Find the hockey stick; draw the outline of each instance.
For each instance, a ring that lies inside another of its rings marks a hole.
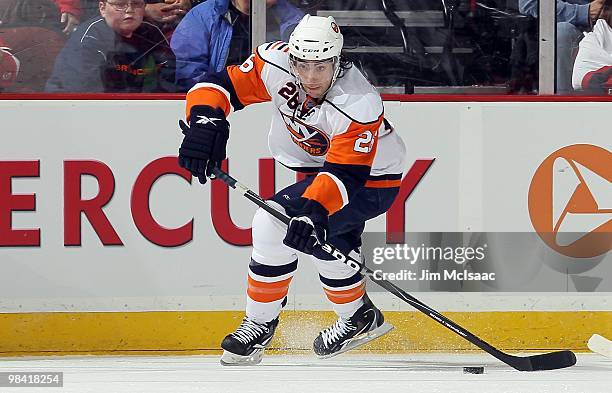
[[[343,253],[328,242],[321,246],[323,250],[335,258],[353,269],[366,275],[374,282],[407,303],[445,327],[451,330],[473,344],[485,351],[499,360],[520,371],[534,371],[558,369],[573,366],[576,362],[575,354],[571,351],[567,350],[523,357],[511,355],[503,352],[489,344],[441,314],[410,295],[389,281],[376,278],[373,271],[356,259]],[[237,190],[245,197],[288,226],[291,219],[287,215],[268,204],[258,195],[219,168],[214,168],[213,173],[215,177],[221,180],[233,189]]]
[[[597,334],[593,334],[589,340],[587,344],[588,348],[593,352],[597,353],[608,358],[612,358],[612,341],[608,340],[608,339]]]

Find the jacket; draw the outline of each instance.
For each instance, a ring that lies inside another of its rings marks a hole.
[[[187,90],[203,79],[208,71],[219,72],[224,69],[229,50],[232,37],[232,26],[228,18],[229,0],[208,0],[191,9],[178,25],[172,36],[171,45],[177,60],[177,68],[176,72],[177,82],[183,89]],[[281,39],[287,40],[292,29],[301,19],[304,15],[302,11],[292,5],[286,0],[278,0],[277,4],[267,10],[280,17],[280,29]]]
[[[53,72],[46,85],[47,92],[174,92],[174,75],[175,59],[164,35],[157,27],[144,21],[133,33],[130,38],[123,37],[110,28],[102,17],[97,17],[82,23],[69,39],[56,60]]]

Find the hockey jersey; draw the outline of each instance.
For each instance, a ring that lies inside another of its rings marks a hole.
[[[572,79],[573,88],[577,90],[606,91],[612,92],[612,27],[603,19],[599,19],[594,26],[593,31],[587,34],[581,41],[579,45],[579,51],[575,60]]]
[[[318,102],[309,97],[297,84],[289,69],[288,45],[283,42],[273,42],[260,45],[241,66],[230,66],[220,73],[209,74],[205,81],[194,86],[187,94],[186,116],[195,105],[208,105],[220,108],[228,115],[233,111],[254,103],[272,101],[275,107],[268,136],[269,149],[276,160],[288,167],[298,171],[318,172],[317,176],[304,193],[304,197],[318,201],[332,214],[346,205],[354,193],[362,187],[399,187],[404,166],[405,150],[404,144],[389,122],[384,120],[383,105],[379,94],[356,67],[348,68],[334,83],[322,102]]]

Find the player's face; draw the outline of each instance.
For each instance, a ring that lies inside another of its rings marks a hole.
[[[332,81],[334,70],[334,62],[332,58],[328,60],[320,61],[294,61],[294,68],[297,73],[303,87],[307,94],[314,98],[321,98],[329,88]]]
[[[127,37],[131,37],[132,33],[140,26],[143,20],[145,4],[144,0],[106,0],[99,3],[100,14],[103,16],[106,22],[114,31],[123,36]]]

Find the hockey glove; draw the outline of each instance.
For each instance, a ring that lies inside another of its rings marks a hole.
[[[179,149],[179,165],[184,168],[190,171],[193,176],[198,178],[201,184],[206,184],[206,177],[211,177],[213,168],[221,165],[221,161],[226,158],[226,147],[229,136],[229,125],[222,110],[208,106],[195,106],[191,109],[190,116],[190,123],[188,127],[182,120],[178,122],[184,135],[183,141]]]
[[[288,214],[293,217],[290,222],[283,243],[289,247],[307,254],[312,254],[314,250],[325,242],[328,229],[328,212],[319,202],[301,197],[285,203],[285,207]]]

